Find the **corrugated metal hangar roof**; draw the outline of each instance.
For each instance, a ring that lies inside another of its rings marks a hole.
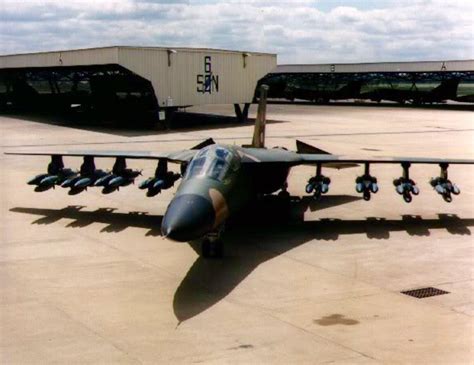
[[[404,62],[391,62],[369,63],[351,63],[329,64],[302,64],[278,65],[271,73],[359,73],[382,72],[439,72],[444,71],[455,72],[474,71],[474,60],[450,60],[448,61],[426,61]]]
[[[95,64],[117,64],[120,60],[120,55],[121,51],[145,51],[184,52],[207,53],[261,55],[266,56],[270,55],[276,57],[276,54],[243,51],[206,48],[172,47],[146,47],[124,46],[109,46],[107,47],[101,47],[78,49],[24,53],[4,55],[0,55],[0,69],[11,68],[38,67],[69,66],[75,66]]]

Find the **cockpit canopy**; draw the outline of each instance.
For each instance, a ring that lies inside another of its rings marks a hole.
[[[212,145],[202,149],[194,156],[187,169],[184,179],[204,177],[210,178],[219,181],[224,181],[234,172],[240,167],[240,157],[233,149],[216,145]]]

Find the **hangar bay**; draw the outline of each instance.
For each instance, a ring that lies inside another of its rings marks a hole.
[[[297,99],[320,103],[326,103],[332,100],[357,99],[363,101],[394,101],[402,104],[408,102],[413,104],[442,103],[448,100],[463,102],[474,102],[474,60],[455,61],[388,62],[374,63],[331,64],[279,65],[259,82],[270,86],[269,94],[270,98],[293,100]]]

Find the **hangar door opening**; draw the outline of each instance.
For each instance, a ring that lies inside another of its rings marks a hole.
[[[158,108],[158,102],[151,82],[118,65],[97,65],[89,66],[6,69],[0,70],[0,109],[5,110],[59,112],[90,112],[95,116],[127,119],[133,116],[152,117],[156,116]]]

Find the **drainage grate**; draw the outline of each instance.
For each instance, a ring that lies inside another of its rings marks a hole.
[[[439,289],[432,287],[425,287],[427,288],[422,288],[418,289],[403,291],[400,293],[407,295],[418,298],[425,298],[439,295],[448,294],[449,294],[449,292]]]

